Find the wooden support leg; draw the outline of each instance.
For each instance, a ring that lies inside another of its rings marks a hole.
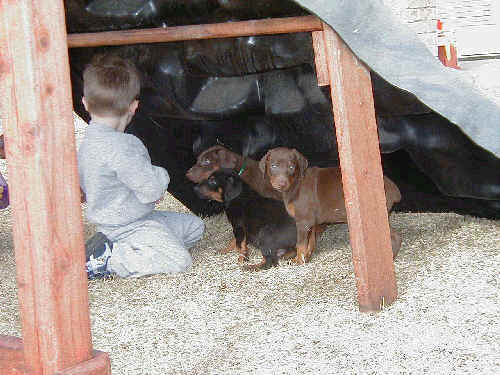
[[[91,341],[87,283],[84,267],[83,231],[76,157],[64,9],[62,0],[37,3],[25,0],[14,1],[0,0],[0,113],[6,139],[11,204],[13,215],[13,234],[15,250],[19,301],[23,340],[6,337],[0,339],[0,373],[44,375],[61,374],[109,374],[109,357],[98,355],[98,364],[85,367],[79,372],[66,372],[84,363],[95,362]]]
[[[23,352],[23,344],[21,339],[8,336],[0,335],[0,375],[36,375],[25,364]],[[74,366],[54,373],[54,375],[111,375],[110,362],[107,352],[93,351],[92,357],[88,361],[81,362]]]
[[[0,335],[0,374],[4,375],[27,374],[24,362],[23,347],[21,339],[9,336]]]
[[[344,192],[346,204],[355,275],[357,283],[359,307],[360,311],[378,311],[395,300],[397,293],[385,196],[371,82],[369,71],[350,50],[329,25],[323,24],[323,32],[314,32],[313,37],[315,51],[324,50],[324,59],[319,52],[316,56],[317,70],[320,76],[318,82],[326,82],[330,85]]]

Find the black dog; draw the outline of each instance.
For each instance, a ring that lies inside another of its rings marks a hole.
[[[240,179],[237,173],[230,169],[221,169],[216,171],[208,178],[195,186],[195,191],[200,198],[218,201],[224,204],[227,217],[232,226],[235,239],[223,252],[227,252],[235,248],[240,252],[239,263],[247,259],[248,251],[247,244],[251,244],[260,249],[263,257],[262,263],[244,266],[245,269],[254,270],[267,269],[278,264],[280,258],[290,258],[295,256],[296,234],[296,225],[294,219],[288,215],[283,202],[261,197]]]

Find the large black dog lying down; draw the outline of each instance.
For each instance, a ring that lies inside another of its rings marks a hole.
[[[231,169],[221,169],[216,171],[207,179],[194,186],[195,191],[200,198],[218,201],[223,203],[227,217],[232,226],[235,240],[224,251],[230,251],[234,246],[240,253],[239,261],[241,262],[248,259],[248,251],[247,244],[251,244],[261,250],[263,259],[261,263],[242,266],[246,269],[253,270],[267,269],[278,264],[279,258],[290,258],[295,256],[296,236],[296,225],[294,219],[289,216],[282,201],[262,197],[241,180],[236,172]]]

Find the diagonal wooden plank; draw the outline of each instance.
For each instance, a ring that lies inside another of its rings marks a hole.
[[[323,23],[324,46],[327,66],[329,74],[332,100],[345,199],[348,216],[348,222],[358,293],[359,310],[364,311],[378,311],[385,305],[392,303],[397,295],[389,227],[375,115],[371,82],[369,71],[357,58],[329,25]]]

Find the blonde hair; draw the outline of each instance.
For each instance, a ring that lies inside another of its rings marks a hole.
[[[94,57],[90,64],[86,67],[83,73],[83,77],[84,85],[83,92],[87,105],[88,112],[99,116],[115,116],[120,117],[127,113],[131,103],[138,98],[140,90],[140,79],[139,74],[135,67],[131,62],[116,55],[99,55]]]

